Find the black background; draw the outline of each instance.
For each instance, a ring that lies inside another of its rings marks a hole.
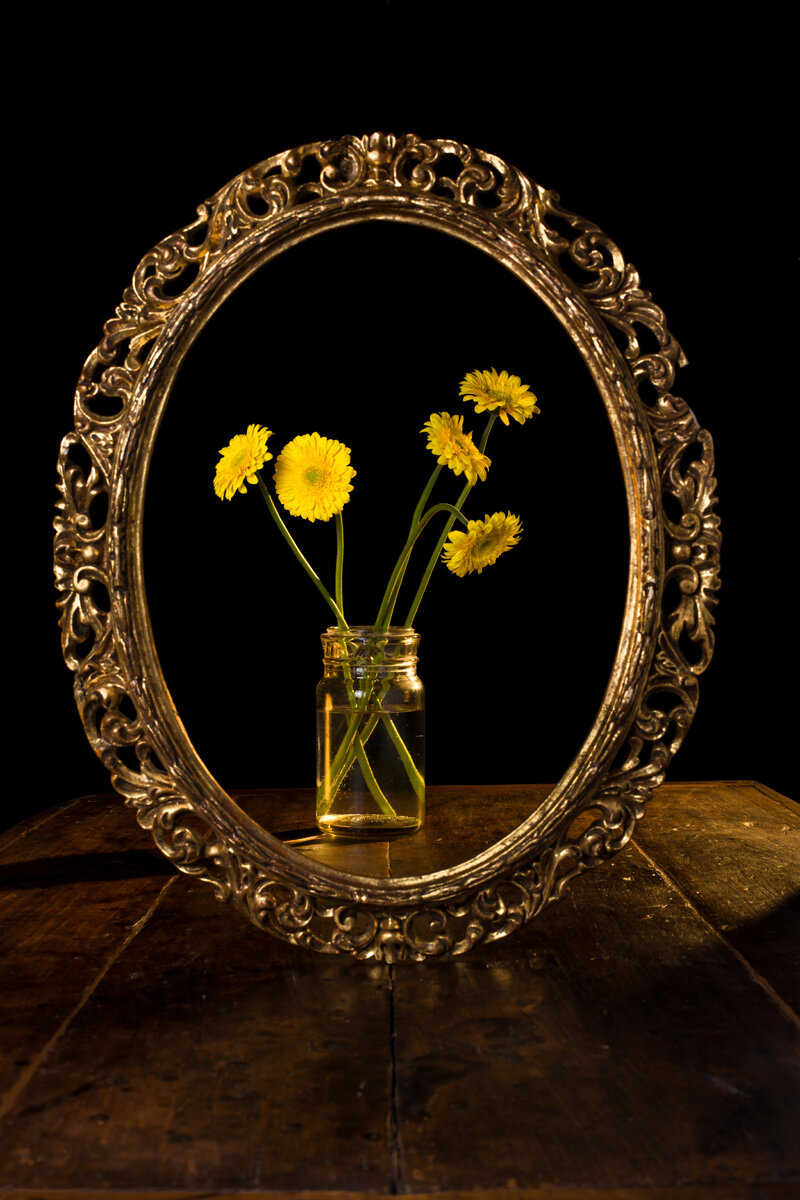
[[[6,345],[7,362],[23,368],[11,401],[9,523],[22,536],[10,573],[9,741],[23,769],[6,802],[5,822],[109,784],[83,736],[60,653],[49,564],[55,459],[60,438],[71,426],[71,396],[78,373],[146,249],[191,219],[196,205],[251,163],[301,142],[377,130],[452,138],[491,151],[524,171],[614,238],[662,309],[690,361],[676,387],[715,438],[723,535],[723,572],[715,660],[702,680],[699,712],[669,778],[756,778],[792,796],[794,789],[789,707],[794,622],[789,517],[791,379],[797,339],[791,309],[789,126],[778,30],[758,34],[733,24],[705,35],[675,12],[668,27],[627,22],[568,28],[525,7],[465,27],[456,9],[383,3],[252,27],[140,23],[134,44],[122,30],[51,29],[46,64],[32,39],[19,47],[32,79],[11,138],[18,164],[6,238],[19,264],[5,279],[17,318]],[[492,435],[493,470],[469,515],[508,508],[524,518],[524,543],[485,574],[460,581],[441,571],[420,613],[429,713],[430,782],[522,782],[557,778],[584,737],[613,659],[624,588],[625,534],[621,484],[609,430],[588,376],[559,326],[515,280],[477,252],[425,231],[370,226],[316,238],[268,267],[216,315],[181,372],[153,465],[144,556],[156,639],[168,684],[200,753],[225,787],[309,784],[313,774],[311,721],[325,611],[277,539],[255,494],[222,505],[209,490],[218,449],[253,420],[277,430],[271,448],[312,429],[348,442],[359,474],[346,514],[351,621],[369,620],[415,498],[411,482],[430,467],[418,429],[431,411],[465,412],[456,387],[465,371],[492,366],[518,372],[541,398],[542,416]],[[295,522],[297,536],[323,571],[332,554],[333,527]]]

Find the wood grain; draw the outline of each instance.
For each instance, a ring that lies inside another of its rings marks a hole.
[[[478,788],[465,786],[430,787],[426,820],[422,829],[412,838],[400,837],[390,842],[362,843],[320,836],[314,828],[314,792],[310,789],[285,789],[279,792],[235,792],[236,798],[245,811],[277,837],[292,844],[302,854],[341,871],[378,877],[416,876],[447,869],[478,855],[520,825],[550,793],[550,785],[488,786]]]
[[[766,1182],[747,1186],[744,1191],[740,1184],[702,1185],[681,1185],[679,1190],[673,1187],[597,1188],[593,1186],[578,1189],[524,1188],[509,1190],[501,1186],[489,1189],[402,1193],[411,1200],[510,1200],[575,1200],[797,1200],[798,1189],[795,1183]],[[13,1192],[14,1200],[216,1200],[234,1195],[251,1200],[277,1200],[288,1195],[293,1200],[363,1200],[364,1196],[382,1193],[356,1191],[295,1189],[280,1192],[256,1190],[238,1191],[168,1189],[78,1189],[22,1188]]]
[[[800,807],[761,784],[734,781],[727,783],[667,786],[654,797],[637,832],[637,843],[703,915],[797,1013],[800,1009]],[[673,803],[674,788],[679,788],[679,803]]]
[[[106,974],[27,1087],[0,1142],[0,1159],[17,1165],[16,1181],[48,1186],[124,1187],[144,1182],[153,1187],[292,1186],[300,1163],[306,1187],[384,1188],[389,1177],[388,1116],[390,1109],[390,1005],[388,971],[380,967],[354,969],[349,960],[311,956],[256,932],[231,909],[217,904],[209,889],[187,879],[171,890],[146,927]]]
[[[396,969],[397,1050],[404,1180],[416,1189],[487,1187],[633,1187],[644,1183],[676,1186],[683,1181],[751,1181],[755,1161],[761,1177],[778,1179],[789,1163],[800,1179],[796,1130],[800,1080],[798,1032],[723,943],[633,848],[583,880],[568,898],[507,942],[475,952],[462,961],[437,963],[428,974]]]
[[[800,825],[794,806],[757,785],[736,782],[665,787],[652,804],[636,845],[574,884],[567,897],[521,931],[458,960],[385,968],[298,951],[253,929],[205,886],[175,873],[115,797],[94,797],[55,810],[9,832],[0,843],[4,868],[2,1038],[7,1114],[0,1133],[0,1185],[30,1200],[246,1195],[491,1197],[578,1200],[786,1200],[799,1194],[800,1022],[792,1009],[791,970],[796,948],[794,844]],[[449,789],[433,790],[427,837],[356,849],[379,872],[415,873],[513,827],[547,789]],[[265,813],[286,837],[307,837],[307,795],[293,792],[247,794],[248,811]]]
[[[0,1056],[0,1093],[6,1096],[55,1035],[155,901],[174,871],[117,798],[91,797],[29,820],[4,835],[0,843],[2,914],[0,921],[0,957],[3,985],[0,1013],[0,1044],[10,1047],[8,1055]]]

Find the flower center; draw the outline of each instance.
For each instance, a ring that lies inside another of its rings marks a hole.
[[[493,388],[487,388],[490,398],[494,401],[501,403],[507,402],[508,398],[508,393],[504,390]]]
[[[326,478],[326,474],[323,468],[319,466],[310,466],[304,473],[305,482],[311,487],[318,489],[324,486]]]

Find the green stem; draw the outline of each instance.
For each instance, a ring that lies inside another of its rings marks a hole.
[[[316,800],[318,816],[322,816],[326,814],[334,802],[346,775],[358,753],[358,749],[355,745],[357,737],[363,747],[379,718],[370,716],[361,734],[358,733],[359,723],[364,715],[364,710],[354,709],[348,723],[330,766],[330,775],[325,777],[317,789]]]
[[[359,733],[358,724],[365,711],[367,701],[366,697],[361,706],[354,706],[352,715],[335,755],[330,774],[317,789],[318,814],[325,815],[331,806],[340,787],[355,758],[359,758],[368,787],[379,805],[383,806],[370,781],[370,775],[363,768],[367,760],[366,745],[377,723],[378,717],[372,715]],[[387,586],[375,626],[377,632],[383,632],[390,622],[399,587],[414,544],[429,521],[442,512],[450,513],[450,528],[457,518],[467,524],[467,518],[450,503],[439,503],[420,516],[421,504],[417,508],[409,536]],[[381,718],[396,749],[417,796],[424,796],[424,782],[399,732],[388,714],[381,714]],[[438,471],[435,471],[423,495],[423,501],[429,496]],[[352,684],[348,679],[348,693],[353,701]]]
[[[437,463],[421,495],[413,515],[410,529],[410,533],[413,533],[415,527],[419,520],[437,479],[443,467]]]
[[[295,556],[333,612],[340,630],[345,632],[348,628],[343,615],[341,609],[333,599],[327,589],[300,550],[281,517],[258,470],[256,475],[260,491],[266,503],[271,515],[282,535],[290,547]]]
[[[446,524],[430,558],[421,582],[405,620],[405,626],[411,627],[447,537],[450,533],[456,517],[451,517]],[[497,413],[491,411],[484,430],[479,448],[480,452],[484,453],[491,430],[495,422]],[[473,484],[468,482],[455,504],[456,511],[461,509]]]
[[[371,794],[381,810],[390,817],[396,817],[396,811],[384,795],[375,776],[365,750],[363,737],[358,737],[357,742],[357,748],[356,753],[364,779]]]
[[[343,736],[334,756],[329,773],[318,787],[316,798],[318,816],[325,816],[333,804],[345,778],[355,759],[358,758],[367,787],[379,808],[389,816],[396,816],[396,812],[382,791],[369,762],[365,747],[379,719],[378,715],[370,715],[360,731],[358,727],[366,714],[366,707],[370,693],[366,693],[362,704],[354,708]],[[416,783],[412,777],[412,786],[417,790]],[[414,766],[414,771],[419,774]]]
[[[341,510],[335,516],[337,539],[337,548],[335,578],[335,596],[336,604],[342,615],[344,610],[343,599],[343,569],[344,547],[343,522]]]
[[[386,626],[390,624],[399,589],[402,583],[405,567],[398,572],[401,560],[405,557],[405,565],[409,562],[404,550],[394,568],[381,601],[375,627],[380,629],[380,622],[388,610],[389,615]],[[413,514],[409,534],[409,539],[413,538],[422,513],[442,468],[437,462],[421,494]]]
[[[281,517],[259,472],[255,472],[259,488],[274,521],[296,557],[335,615],[338,628],[347,633],[348,627],[343,615],[342,592],[343,566],[343,526],[340,513],[336,515],[337,541],[336,580],[335,586],[336,596],[335,601],[297,545]],[[368,788],[379,808],[387,815],[396,816],[395,811],[383,793],[368,761],[361,738],[357,738],[354,754],[350,759],[357,756]],[[351,746],[357,735],[358,721],[363,714],[358,714],[350,740]],[[328,808],[335,797],[338,786],[331,791]]]
[[[351,705],[351,716],[325,778],[317,789],[317,809],[320,816],[327,815],[355,758],[359,759],[366,783],[377,804],[384,812],[392,811],[375,778],[368,760],[366,747],[379,718],[373,714],[359,731],[359,726],[373,689],[366,691],[362,702],[356,705],[349,672],[345,666],[347,687]],[[438,469],[433,473],[417,507],[407,541],[397,561],[382,601],[374,628],[380,634],[388,627],[405,570],[414,544],[430,520],[441,512],[450,514],[449,529],[457,518],[468,525],[466,517],[450,503],[441,503],[420,515],[438,474]],[[388,714],[381,714],[381,718],[400,758],[415,793],[419,797],[424,797],[424,782],[399,732]],[[341,608],[341,595],[337,591],[337,599]],[[377,701],[379,707],[383,695]]]
[[[481,453],[484,453],[491,430],[497,418],[497,411],[493,411],[489,415],[482,437],[479,449]]]
[[[413,526],[394,568],[382,600],[375,624],[375,631],[383,632],[389,625],[402,581],[414,544],[429,521],[440,512],[449,512],[450,516],[448,528],[451,528],[456,519],[461,519],[466,524],[466,519],[456,506],[446,503],[440,503],[428,510]],[[469,485],[463,492],[462,499],[467,496]]]
[[[420,773],[391,717],[386,714],[381,718],[403,764],[414,791],[419,800],[424,800],[425,790],[424,780]]]
[[[451,516],[446,523],[438,540],[435,548],[430,558],[418,589],[413,600],[405,621],[406,626],[411,627],[429,582],[442,550],[443,545],[455,522],[456,516]],[[456,503],[456,511],[460,510],[474,484],[468,483],[464,488]]]
[[[383,723],[403,764],[417,799],[424,800],[425,790],[424,780],[393,721],[389,714],[371,715],[359,733],[358,722],[363,713],[352,719],[338,749],[332,765],[331,774],[317,790],[318,815],[325,815],[330,808],[354,759],[358,757],[368,787],[379,806],[390,815],[396,815],[388,801],[384,797],[370,767],[368,774],[364,767],[367,763],[366,746],[379,720]]]
[[[359,704],[356,700],[349,664],[344,661],[344,673],[351,713],[349,722],[327,774],[317,789],[317,805],[318,815],[325,815],[333,804],[344,779],[354,760],[357,756],[368,789],[379,809],[389,816],[396,816],[396,812],[384,794],[371,767],[365,749],[366,742],[374,726],[374,721],[366,736],[359,732],[359,725],[365,713],[374,685],[364,692],[364,700]]]

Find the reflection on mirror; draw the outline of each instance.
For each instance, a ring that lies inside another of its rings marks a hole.
[[[347,611],[350,623],[372,620],[431,465],[422,426],[432,412],[464,413],[466,429],[483,427],[458,392],[466,371],[506,365],[535,390],[543,415],[522,425],[496,423],[488,450],[493,467],[469,494],[464,514],[474,520],[501,509],[521,514],[521,543],[490,570],[461,579],[439,566],[414,622],[421,635],[419,671],[427,690],[427,783],[456,787],[447,804],[449,825],[457,817],[459,785],[501,785],[494,812],[469,820],[469,792],[463,791],[461,854],[469,859],[522,822],[547,793],[533,784],[558,780],[588,732],[608,680],[624,609],[628,543],[624,487],[611,428],[590,374],[561,325],[527,286],[482,252],[432,230],[378,223],[335,230],[294,247],[251,276],[212,317],[181,367],[159,434],[148,481],[144,547],[147,591],[154,636],[165,678],[195,748],[225,790],[248,789],[241,806],[278,837],[307,830],[294,845],[362,874],[366,851],[338,853],[314,838],[314,690],[322,666],[319,635],[332,619],[324,601],[302,575],[255,489],[222,505],[212,491],[218,448],[254,421],[270,428],[273,453],[298,434],[314,431],[350,446],[357,473],[345,511]],[[333,590],[335,539],[333,524],[286,518],[294,537]],[[450,867],[456,846],[437,832],[438,796],[423,837],[439,848],[436,862]],[[287,789],[267,813],[257,795],[258,786]],[[436,494],[454,504],[462,481]],[[395,868],[405,852],[394,845]],[[263,469],[271,482],[274,460]]]

